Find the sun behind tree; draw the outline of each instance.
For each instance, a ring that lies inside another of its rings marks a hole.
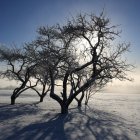
[[[68,113],[68,108],[71,103],[78,95],[82,93],[83,95],[87,92],[83,92],[92,88],[103,87],[109,82],[113,79],[126,80],[132,80],[127,76],[126,72],[131,70],[133,66],[125,61],[121,56],[129,50],[130,44],[123,43],[119,44],[113,43],[115,39],[120,33],[117,29],[117,26],[111,25],[110,21],[102,12],[99,16],[86,14],[80,14],[68,21],[62,26],[58,24],[56,26],[46,27],[40,27],[38,30],[39,37],[30,43],[25,45],[24,48],[26,52],[26,57],[28,62],[35,65],[35,69],[34,74],[31,74],[31,77],[35,77],[38,75],[42,75],[45,73],[44,79],[50,84],[50,97],[57,101],[61,107],[61,113],[63,114]],[[57,86],[61,86],[62,91],[59,93],[57,93]],[[7,59],[1,55],[1,60]],[[80,47],[82,42],[84,47]],[[57,85],[58,82],[62,84]],[[40,69],[41,73],[38,71]]]

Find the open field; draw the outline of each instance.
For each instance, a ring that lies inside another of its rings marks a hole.
[[[48,97],[45,98],[43,103],[38,103],[39,98],[36,94],[31,92],[27,92],[21,95],[16,101],[16,105],[10,105],[10,95],[12,91],[8,90],[0,90],[0,140],[140,140],[140,94],[130,94],[108,93],[101,93],[95,94],[89,103],[89,106],[84,107],[84,104],[82,108],[77,108],[75,102],[71,105],[69,110],[69,114],[65,115],[59,114],[60,108],[57,103]]]

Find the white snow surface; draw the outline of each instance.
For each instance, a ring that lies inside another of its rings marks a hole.
[[[59,104],[48,96],[46,96],[43,103],[38,103],[39,99],[38,95],[30,91],[21,94],[17,99],[15,105],[10,105],[10,96],[13,91],[7,90],[0,90],[0,140],[140,140],[140,94],[101,93],[96,93],[93,97],[89,102],[88,107],[83,104],[81,108],[77,108],[75,100],[69,108],[69,114],[65,115],[60,114],[60,108]]]

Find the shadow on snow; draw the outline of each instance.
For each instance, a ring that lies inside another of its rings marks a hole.
[[[7,122],[10,118],[10,120],[13,119],[17,118],[23,115],[32,115],[30,114],[35,115],[39,110],[37,106],[37,105],[39,102],[37,102],[33,104],[20,104],[10,105],[6,104],[0,105],[0,121],[7,120]]]
[[[44,114],[40,120],[23,127],[18,127],[17,121],[12,127],[12,133],[6,134],[1,134],[2,139],[5,140],[76,140],[86,140],[84,139],[91,140],[130,140],[128,133],[124,130],[126,130],[126,125],[123,121],[123,119],[118,116],[108,113],[94,109],[92,109],[89,107],[84,107],[80,108],[74,108],[69,110],[69,114],[65,115],[57,114],[53,112],[48,113]],[[11,119],[20,115],[27,115],[39,113],[39,111],[36,105],[27,105],[23,106],[23,105],[19,107],[18,108],[16,112],[16,107],[10,106],[1,106],[0,108],[1,114],[0,121],[4,120],[8,119],[7,120]],[[4,111],[5,107],[7,110]]]

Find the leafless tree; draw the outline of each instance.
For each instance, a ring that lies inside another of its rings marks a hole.
[[[129,50],[130,44],[123,43],[119,44],[114,40],[119,36],[120,32],[117,30],[117,26],[112,26],[110,20],[102,13],[98,16],[91,14],[80,14],[67,21],[65,25],[59,25],[48,27],[40,27],[38,30],[39,37],[29,44],[28,44],[23,48],[26,50],[27,62],[23,58],[23,56],[21,52],[15,53],[15,58],[10,51],[8,54],[8,64],[10,64],[12,69],[12,74],[16,75],[22,83],[21,88],[18,88],[14,91],[16,92],[25,86],[27,82],[22,82],[23,81],[29,81],[30,71],[32,71],[32,77],[38,79],[43,86],[43,95],[46,95],[45,88],[47,86],[47,92],[50,91],[50,97],[57,101],[61,107],[61,114],[68,113],[68,107],[75,98],[80,106],[84,95],[88,95],[87,98],[87,103],[91,95],[92,94],[86,94],[87,91],[95,91],[106,85],[106,83],[110,82],[114,79],[125,80],[131,80],[131,78],[127,76],[127,71],[130,71],[133,67],[133,65],[127,63],[127,61],[123,58],[123,54]],[[20,65],[19,70],[15,72],[15,68],[12,62],[17,61]],[[22,68],[26,68],[25,69],[22,77],[18,76],[17,73],[23,72]],[[81,94],[81,98],[78,99],[78,95]],[[9,74],[8,70],[5,75]],[[41,94],[36,90],[40,96]],[[17,97],[20,94],[16,94]],[[10,72],[11,75],[11,69]]]
[[[15,104],[15,101],[18,96],[23,92],[30,88],[34,88],[37,84],[39,82],[37,82],[33,85],[31,82],[31,73],[35,67],[35,64],[32,64],[32,65],[28,62],[26,58],[26,53],[22,50],[24,49],[14,47],[10,48],[6,48],[5,46],[1,46],[0,49],[0,61],[7,64],[7,68],[0,71],[0,76],[3,78],[8,78],[10,80],[15,80],[19,82],[20,82],[19,86],[15,88],[12,95],[11,96],[11,104]]]
[[[98,83],[103,85],[107,82],[111,82],[113,78],[114,79],[125,80],[131,80],[131,78],[127,77],[127,71],[130,71],[133,66],[127,63],[123,58],[123,54],[129,50],[130,44],[123,43],[121,44],[114,43],[115,38],[121,33],[117,30],[117,26],[111,25],[110,20],[101,13],[99,16],[85,14],[83,15],[81,14],[71,20],[70,19],[64,27],[59,25],[51,27],[41,27],[38,31],[39,35],[38,39],[34,43],[34,45],[42,49],[42,56],[41,63],[47,65],[47,72],[48,70],[51,85],[50,92],[50,97],[57,101],[61,107],[61,113],[68,113],[68,108],[72,101],[81,93],[92,87],[94,88]],[[59,82],[62,90],[61,94],[56,93],[57,91],[57,84],[55,84]],[[76,76],[80,74],[80,83],[78,76]]]
[[[36,87],[31,87],[31,89],[32,89],[38,94],[40,98],[40,102],[43,102],[44,97],[45,97],[50,90],[50,85],[51,87],[49,79],[45,70],[42,71],[42,69],[38,69],[38,67],[34,69],[32,73],[32,76],[34,80],[37,80],[35,81],[39,83],[36,84],[40,86],[39,87],[35,86]]]
[[[88,105],[89,99],[93,97],[94,94],[100,92],[103,87],[105,87],[108,82],[108,78],[107,80],[100,78],[102,79],[100,79],[96,81],[95,82],[94,84],[85,91],[85,105]],[[104,80],[105,80],[105,81],[104,82]]]

